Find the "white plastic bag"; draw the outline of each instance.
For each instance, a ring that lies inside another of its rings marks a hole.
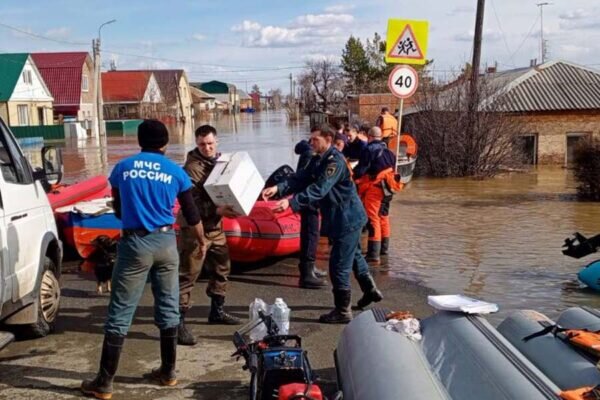
[[[274,321],[277,325],[279,329],[279,334],[285,335],[289,333],[290,319],[290,311],[291,311],[287,305],[282,298],[276,298],[275,303],[271,306],[272,317]]]
[[[421,341],[422,337],[420,329],[420,324],[418,320],[414,318],[408,318],[402,320],[392,319],[388,320],[384,326],[386,330],[393,331],[402,334],[410,339],[417,341]]]
[[[253,322],[259,322],[259,311],[263,311],[263,313],[268,314],[269,312],[269,307],[261,298],[256,298],[249,306],[249,320]],[[263,339],[267,334],[267,329],[265,325],[261,323],[249,332],[250,340],[255,341]]]

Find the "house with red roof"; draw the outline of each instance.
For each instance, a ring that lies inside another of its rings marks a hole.
[[[53,111],[55,120],[60,116],[74,118],[78,121],[87,121],[90,125],[94,114],[94,64],[88,52],[55,52],[53,53],[30,53],[32,57],[54,99]]]
[[[151,71],[109,71],[102,73],[102,90],[104,105],[104,117],[106,120],[129,119],[159,118],[160,109],[163,102],[163,97],[159,86],[157,80]]]

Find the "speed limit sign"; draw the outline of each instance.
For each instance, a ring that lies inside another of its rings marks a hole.
[[[415,69],[407,65],[399,65],[390,73],[388,81],[388,86],[393,95],[399,98],[404,99],[411,97],[415,92],[418,86],[418,75]]]

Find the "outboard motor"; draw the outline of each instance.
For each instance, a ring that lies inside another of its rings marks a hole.
[[[250,400],[302,400],[325,400],[319,387],[315,383],[316,377],[310,365],[306,352],[302,349],[300,336],[294,335],[278,335],[279,329],[271,316],[259,311],[259,320],[250,322],[235,333],[233,341],[237,351],[231,356],[243,357],[245,361],[243,369],[250,371],[251,375],[249,396]],[[267,328],[267,335],[261,340],[248,343],[245,338],[249,332],[261,324],[265,324]]]
[[[567,238],[564,243],[563,248],[567,248],[562,250],[563,254],[578,259],[586,256],[593,253],[597,252],[600,247],[600,234],[590,238],[587,238],[583,235],[578,232],[575,232],[572,238]]]

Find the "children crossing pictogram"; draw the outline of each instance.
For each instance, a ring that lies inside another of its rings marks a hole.
[[[394,45],[389,52],[388,57],[393,58],[401,58],[420,59],[424,59],[423,54],[417,41],[410,24],[407,24],[404,30]]]

